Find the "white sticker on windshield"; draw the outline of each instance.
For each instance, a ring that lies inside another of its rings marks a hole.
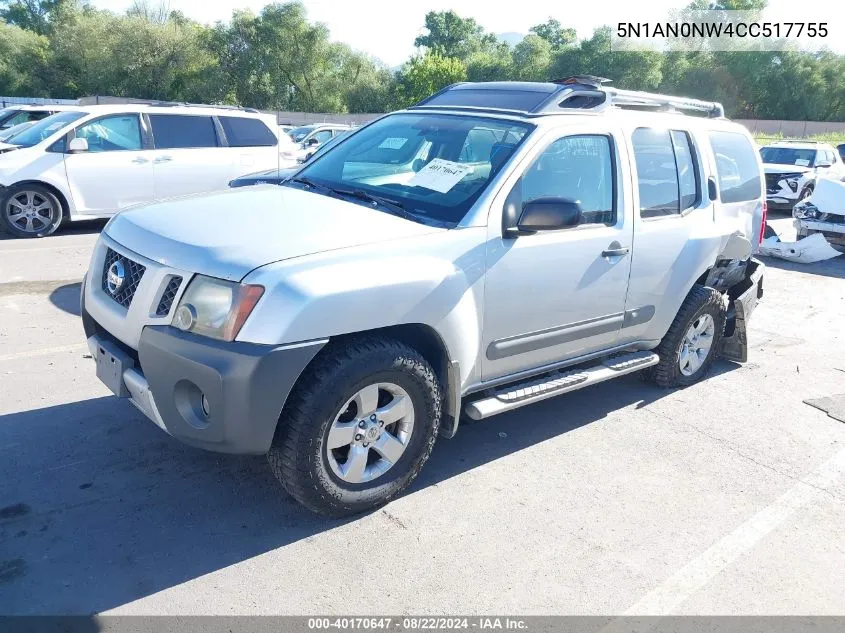
[[[408,140],[407,138],[393,137],[389,137],[384,139],[378,147],[384,149],[393,149],[397,150],[402,148]]]
[[[809,160],[807,159],[796,159],[794,164],[797,166],[808,166],[809,164]]]
[[[423,187],[442,193],[447,193],[463,178],[474,170],[471,166],[442,159],[435,158],[413,176],[407,185]]]

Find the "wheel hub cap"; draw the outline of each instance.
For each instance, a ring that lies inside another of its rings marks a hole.
[[[414,426],[414,409],[409,394],[401,387],[392,383],[376,383],[363,388],[350,398],[328,428],[324,442],[328,464],[333,473],[342,480],[349,483],[366,483],[379,477],[393,467],[406,450]]]
[[[681,343],[678,356],[679,367],[682,374],[686,376],[690,376],[696,373],[706,361],[712,346],[715,333],[715,322],[710,314],[704,314],[697,317],[689,327]]]

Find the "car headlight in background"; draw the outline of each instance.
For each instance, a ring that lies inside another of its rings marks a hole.
[[[786,180],[787,184],[792,191],[796,193],[798,185],[799,178],[795,177],[791,178],[787,178]]]
[[[235,283],[198,274],[190,283],[182,297],[174,314],[172,325],[180,329],[220,340],[231,341],[235,339],[240,330],[264,292],[264,286]]]
[[[793,217],[797,219],[816,219],[820,217],[821,213],[815,205],[812,202],[804,201],[797,204],[793,207]]]

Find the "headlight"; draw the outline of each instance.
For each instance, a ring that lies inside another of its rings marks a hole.
[[[805,201],[797,203],[793,208],[793,217],[797,219],[816,219],[821,215],[818,209],[812,202]]]
[[[197,275],[190,283],[182,297],[174,314],[172,325],[182,330],[226,341],[233,341],[264,292],[263,286],[241,284],[200,275]]]
[[[790,178],[786,179],[786,181],[788,185],[793,192],[797,191],[799,178],[795,177],[796,178]]]

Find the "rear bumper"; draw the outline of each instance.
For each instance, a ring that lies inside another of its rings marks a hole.
[[[155,424],[180,441],[207,450],[230,453],[264,454],[269,450],[281,411],[290,392],[303,370],[326,342],[319,341],[287,346],[272,346],[238,342],[224,342],[189,334],[168,326],[147,326],[143,330],[137,352],[120,344],[97,324],[83,309],[82,314],[88,342],[95,359],[103,342],[112,349],[118,344],[122,379],[118,395],[124,395]]]
[[[748,357],[747,323],[760,300],[763,296],[763,284],[765,265],[757,259],[753,258],[749,260],[745,279],[728,290],[730,301],[725,334],[721,344],[720,353],[722,357],[741,362],[746,362]]]

